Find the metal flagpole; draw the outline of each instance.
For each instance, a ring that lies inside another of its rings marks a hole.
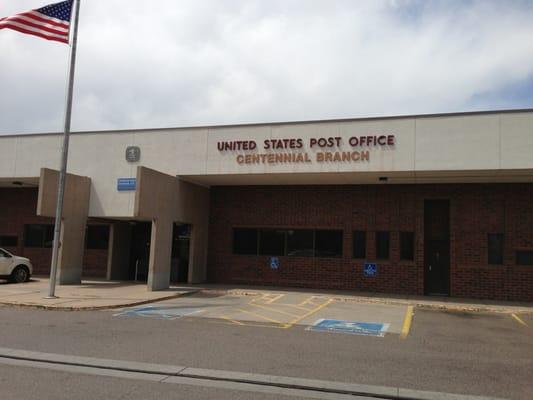
[[[77,42],[78,22],[79,18],[80,0],[74,0],[73,5],[75,8],[74,22],[71,51],[70,52],[70,60],[68,72],[68,84],[66,104],[62,150],[61,163],[58,186],[55,220],[53,244],[52,258],[50,276],[49,295],[45,298],[55,298],[55,292],[59,246],[65,186],[68,152],[72,105],[74,77],[76,56]]]

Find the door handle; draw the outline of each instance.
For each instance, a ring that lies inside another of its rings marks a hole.
[[[429,270],[431,273],[432,269],[432,267],[430,264],[429,266]]]

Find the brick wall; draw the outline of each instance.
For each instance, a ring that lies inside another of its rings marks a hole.
[[[533,301],[533,267],[515,265],[515,249],[533,249],[533,184],[451,184],[447,185],[398,185],[215,187],[211,189],[210,232],[208,267],[208,280],[212,282],[309,287],[409,294],[424,294],[424,199],[450,199],[450,292],[451,296]],[[232,231],[233,227],[269,227],[339,229],[344,231],[343,258],[280,257],[281,267],[273,271],[268,264],[269,257],[232,255]],[[352,260],[352,233],[355,229],[367,231],[367,260],[378,264],[378,276],[365,278],[362,271],[364,260]],[[505,242],[504,265],[488,265],[487,233],[503,233]],[[400,261],[399,231],[415,231],[415,260],[411,262]],[[390,260],[375,260],[375,231],[391,231]]]
[[[52,248],[36,248],[24,246],[24,224],[54,224],[53,218],[43,217],[36,216],[36,212],[38,192],[38,188],[0,188],[0,236],[16,236],[19,244],[15,247],[6,247],[7,250],[12,252],[17,255],[29,258],[34,268],[33,274],[38,275],[48,275],[50,270]],[[107,267],[107,250],[86,250],[84,255],[83,276],[105,278]]]

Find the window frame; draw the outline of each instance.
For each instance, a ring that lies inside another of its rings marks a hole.
[[[256,256],[258,255],[259,241],[258,243],[259,237],[259,229],[257,228],[241,227],[233,227],[232,230],[232,255],[245,256]],[[236,243],[235,239],[235,234],[237,230],[244,231],[244,230],[251,231],[255,231],[255,253],[240,253],[235,251],[235,247]]]
[[[391,232],[389,231],[375,231],[375,256],[376,260],[390,260],[391,254],[391,250],[390,252],[391,246]],[[378,254],[379,252],[379,242],[378,237],[379,239],[380,234],[387,234],[387,240],[388,244],[387,249],[387,256],[383,257]]]
[[[85,249],[88,250],[105,250],[109,249],[110,237],[110,225],[102,224],[89,224],[86,226],[85,245]],[[105,247],[93,246],[89,246],[90,244],[90,233],[89,231],[93,229],[106,229],[106,233],[107,237],[105,241],[106,243]]]
[[[19,238],[18,235],[0,235],[0,247],[18,247],[19,242]],[[3,241],[7,238],[10,239],[14,239],[14,244],[7,244]]]
[[[399,257],[400,261],[405,262],[414,262],[416,258],[416,239],[415,232],[413,231],[399,231],[399,237],[398,235],[399,245]],[[412,258],[407,258],[403,257],[403,256],[402,236],[407,234],[411,235],[412,244],[411,247]],[[389,241],[390,243],[390,239],[389,237]],[[390,248],[390,244],[389,242],[389,246]]]
[[[352,233],[352,258],[354,259],[358,259],[363,260],[367,258],[367,231],[359,230],[354,230]],[[359,254],[356,255],[356,248],[357,250],[356,244],[356,240],[357,234],[362,234],[363,237],[362,256]]]
[[[52,248],[53,246],[54,228],[54,224],[25,224],[24,226],[23,247],[32,248]],[[39,245],[31,244],[31,245],[27,243],[28,239],[28,231],[31,227],[40,227],[41,231],[40,243]],[[50,243],[50,246],[46,245],[46,243]]]

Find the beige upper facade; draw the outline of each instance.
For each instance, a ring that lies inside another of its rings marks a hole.
[[[134,214],[135,191],[117,191],[117,178],[134,178],[139,165],[203,185],[278,184],[346,184],[369,183],[384,184],[420,182],[533,182],[533,110],[404,117],[370,118],[364,119],[188,128],[73,133],[70,140],[68,173],[91,177],[89,217],[130,217]],[[14,180],[36,184],[42,168],[59,169],[62,135],[58,134],[0,136],[0,186],[10,186]],[[126,160],[125,152],[128,146],[138,146],[141,152],[140,161],[131,163]],[[236,150],[224,150],[224,146],[241,148]]]

